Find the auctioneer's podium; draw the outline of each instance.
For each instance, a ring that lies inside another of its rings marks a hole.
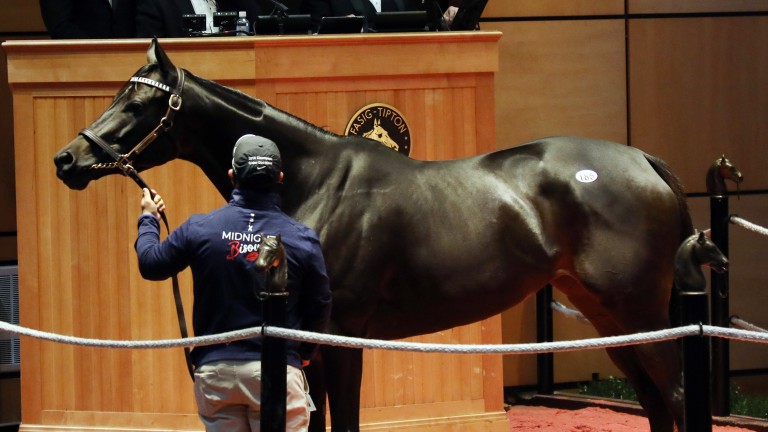
[[[170,282],[147,282],[140,278],[133,249],[140,193],[126,177],[112,176],[98,180],[83,191],[71,191],[57,179],[52,159],[55,153],[106,109],[116,92],[145,62],[149,40],[109,40],[105,41],[18,41],[5,43],[14,114],[19,260],[20,322],[25,327],[88,338],[127,340],[168,339],[179,337]],[[255,38],[251,37],[160,40],[175,64],[201,76],[253,95],[319,126],[341,134],[359,109],[374,102],[396,107],[411,128],[411,157],[418,159],[450,159],[490,151],[495,148],[494,73],[498,67],[498,32],[458,32]],[[22,431],[55,430],[131,431],[144,430],[202,430],[181,350],[117,350],[64,345],[23,337],[21,345]],[[498,356],[423,354],[374,350],[365,352],[361,421],[364,430],[463,431],[505,431],[507,427],[503,406],[502,359]],[[179,160],[145,172],[144,179],[165,196],[171,227],[178,226],[188,215],[220,207],[224,202],[198,168]],[[501,343],[499,316],[481,322],[409,340],[442,343]],[[180,275],[188,314],[192,306],[191,277],[188,271]]]

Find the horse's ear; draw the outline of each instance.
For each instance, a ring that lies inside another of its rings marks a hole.
[[[158,42],[157,38],[153,38],[150,43],[150,45],[147,51],[147,62],[148,64],[157,63],[156,52],[156,50],[161,49]]]
[[[706,234],[708,230],[706,231],[704,231],[700,232],[697,240],[699,244],[704,244],[707,242],[708,238],[707,234]]]
[[[150,46],[147,52],[147,60],[149,64],[155,63],[160,66],[160,70],[164,72],[174,72],[176,68],[173,64],[170,59],[160,45],[157,38],[153,38],[151,42]]]

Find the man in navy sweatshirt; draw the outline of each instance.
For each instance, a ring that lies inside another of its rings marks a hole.
[[[288,294],[287,327],[316,332],[325,332],[329,323],[331,296],[326,269],[317,233],[281,212],[279,196],[275,189],[283,178],[280,153],[274,142],[256,135],[245,135],[237,141],[233,154],[233,168],[228,172],[235,188],[228,204],[207,214],[192,216],[160,243],[159,211],[163,211],[165,205],[159,195],[151,199],[149,190],[144,189],[141,204],[143,214],[139,217],[136,247],[140,272],[145,279],[164,280],[189,266],[192,272],[194,290],[193,327],[195,336],[210,335],[263,325],[261,306],[256,293],[265,291],[264,280],[252,270],[257,248],[262,238],[280,235],[285,248],[288,264]],[[260,419],[261,363],[261,337],[229,343],[193,348],[191,356],[195,369],[195,394],[199,415],[208,431],[258,431]],[[288,370],[286,421],[287,431],[307,430],[309,411],[305,390],[305,379],[301,369],[316,353],[317,345],[286,341]]]

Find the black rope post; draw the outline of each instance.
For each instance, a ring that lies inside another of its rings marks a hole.
[[[717,416],[730,416],[730,369],[729,340],[725,338],[715,338],[712,343],[713,395],[712,404],[713,414]],[[712,269],[710,274],[711,286],[711,300],[712,325],[722,327],[730,327],[729,294],[729,278],[728,273],[718,273]],[[710,200],[711,224],[711,230],[712,240],[725,256],[729,256],[729,209],[728,196],[726,194],[719,196],[712,196]]]
[[[261,413],[260,424],[262,432],[285,432],[286,428],[287,359],[286,354],[286,339],[264,336],[262,343],[262,378],[261,401]],[[263,307],[265,325],[286,328],[287,293],[283,292],[264,293]]]
[[[684,432],[712,432],[710,354],[710,338],[700,334],[684,337],[682,341],[683,353],[684,401],[685,418],[684,423]],[[680,298],[682,325],[688,325],[693,324],[700,325],[708,323],[707,292],[680,292]]]
[[[724,155],[713,162],[707,173],[706,182],[707,190],[710,195],[710,216],[711,238],[713,242],[727,258],[729,254],[728,235],[730,222],[729,215],[728,191],[725,185],[725,179],[733,181],[737,185],[743,181],[743,175]],[[730,374],[729,341],[724,338],[715,338],[712,342],[712,368],[713,378],[712,389],[713,393],[712,404],[713,414],[717,416],[730,416]],[[729,277],[727,273],[719,274],[715,271],[711,271],[711,321],[714,326],[725,327],[730,327],[729,299]]]
[[[551,284],[547,286],[539,291],[536,296],[537,326],[537,343],[553,342],[553,314],[551,306],[553,299],[553,292]],[[537,354],[537,388],[538,394],[547,395],[552,395],[554,392],[554,354],[550,352],[546,353]]]

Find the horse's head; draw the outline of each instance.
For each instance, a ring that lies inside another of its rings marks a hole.
[[[128,174],[131,169],[141,171],[170,161],[178,155],[178,149],[169,135],[175,113],[181,106],[181,94],[183,83],[183,72],[175,67],[157,42],[153,40],[147,53],[148,61],[117,94],[111,105],[102,115],[55,155],[54,160],[57,170],[57,176],[70,188],[80,190],[85,188],[90,181],[108,175],[118,173]]]
[[[262,235],[262,240],[257,249],[258,256],[253,265],[256,272],[261,274],[267,273],[268,292],[284,292],[287,281],[287,263],[285,257],[285,250],[281,240],[281,236],[269,237]]]
[[[724,272],[728,270],[728,260],[725,256],[709,237],[709,230],[698,232],[688,237],[679,247],[675,257],[675,285],[678,289],[686,291],[704,291],[706,288],[706,282],[701,267],[708,267],[720,273]]]
[[[269,237],[262,235],[262,240],[257,249],[258,256],[254,263],[254,267],[257,272],[262,273],[273,267],[280,265],[281,261],[284,257],[284,250],[281,241],[281,236]]]
[[[725,184],[725,180],[733,181],[738,187],[743,180],[743,175],[724,155],[715,161],[709,168],[706,179],[708,193],[715,195],[724,195],[727,191]]]
[[[718,273],[723,273],[728,271],[729,265],[728,259],[709,237],[709,231],[707,230],[699,233],[693,246],[693,251],[695,258],[699,265],[710,268]]]

